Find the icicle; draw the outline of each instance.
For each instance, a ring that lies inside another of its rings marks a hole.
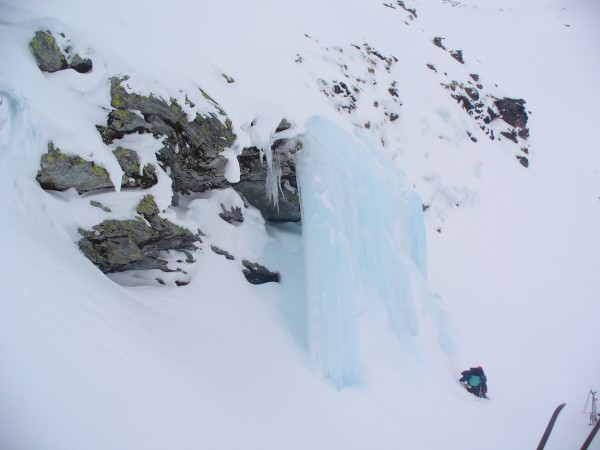
[[[267,197],[269,201],[272,201],[274,207],[279,211],[279,206],[278,204],[280,188],[280,182],[282,173],[281,166],[281,155],[279,151],[273,148],[273,144],[271,141],[268,149],[263,149],[263,154],[266,155],[267,170],[266,181],[265,179]]]

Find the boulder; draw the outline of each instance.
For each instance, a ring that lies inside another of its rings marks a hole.
[[[78,156],[67,155],[63,153],[50,142],[48,145],[48,152],[41,157],[40,169],[37,174],[36,179],[43,189],[50,190],[64,191],[74,187],[79,194],[97,189],[114,188],[113,184],[107,171],[102,167],[98,166],[93,162],[89,162]]]
[[[36,31],[34,38],[30,41],[29,46],[36,62],[41,71],[52,73],[61,70],[68,68],[68,64],[65,56],[50,32],[44,31]]]

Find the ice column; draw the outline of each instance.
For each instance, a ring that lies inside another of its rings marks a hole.
[[[422,279],[426,274],[426,249],[421,202],[403,174],[381,150],[371,146],[367,137],[354,137],[322,117],[313,117],[306,124],[306,132],[302,137],[303,149],[296,160],[301,192],[304,251],[306,270],[309,348],[313,361],[326,378],[339,388],[355,383],[360,377],[360,337],[358,319],[359,312],[366,303],[378,302],[386,312],[387,324],[400,336],[414,335],[419,331],[411,295],[411,282],[416,272]]]

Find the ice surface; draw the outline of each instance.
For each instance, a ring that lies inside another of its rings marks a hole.
[[[297,160],[302,202],[304,250],[307,280],[309,349],[314,362],[326,378],[339,388],[358,382],[360,378],[360,342],[358,320],[362,310],[380,301],[386,313],[389,326],[400,337],[416,335],[419,329],[412,296],[414,272],[418,272],[421,278],[426,276],[426,245],[421,203],[417,195],[400,170],[380,151],[368,144],[368,138],[357,139],[327,120],[319,117],[312,117],[306,124],[306,132],[303,138],[304,148]]]

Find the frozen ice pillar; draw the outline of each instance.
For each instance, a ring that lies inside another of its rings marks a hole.
[[[301,192],[304,251],[307,289],[309,350],[314,363],[324,376],[339,388],[355,383],[360,379],[360,346],[359,315],[365,309],[376,303],[384,311],[387,323],[399,337],[413,336],[419,331],[411,294],[416,272],[421,280],[426,276],[426,247],[421,202],[403,174],[383,152],[371,145],[367,137],[354,137],[324,118],[312,117],[305,125],[306,132],[302,137],[303,149],[298,156],[297,167]]]

